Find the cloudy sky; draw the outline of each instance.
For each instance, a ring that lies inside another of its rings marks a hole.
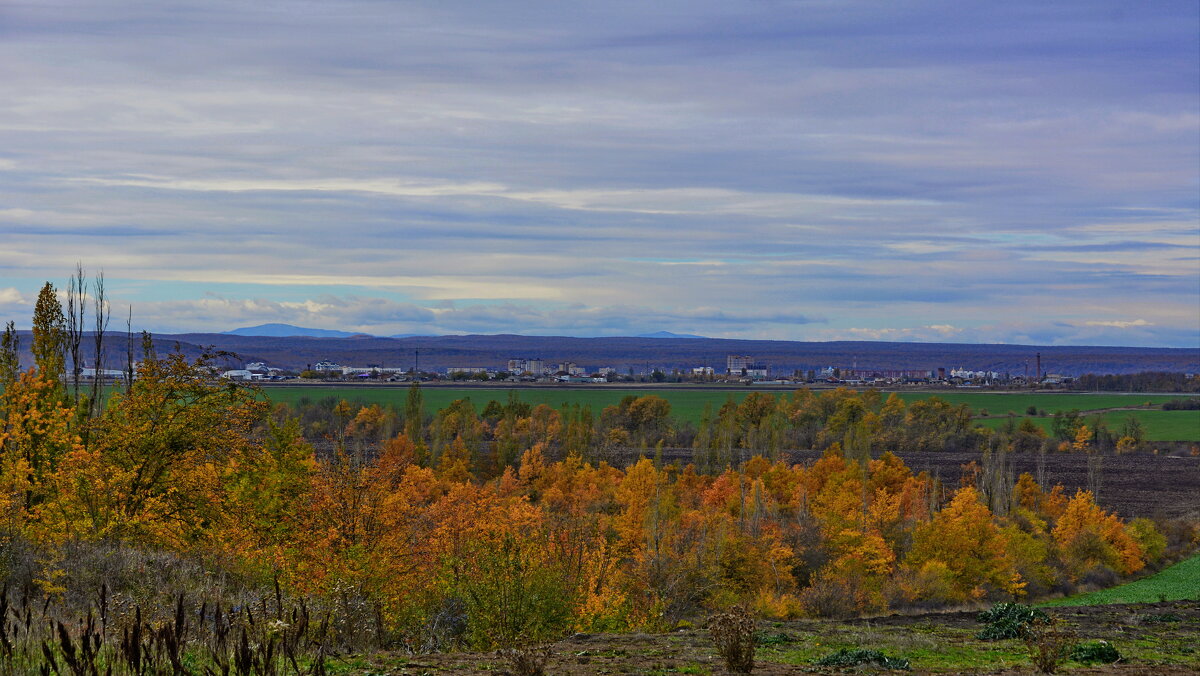
[[[269,322],[387,334],[480,333],[628,335],[659,330],[744,338],[914,340],[1197,347],[1200,339],[1200,8],[1196,0],[1009,2],[806,0],[603,2],[320,0],[6,0],[0,4],[0,319],[27,326],[36,292],[46,279],[63,286],[76,261],[105,274],[113,303],[132,306],[135,325],[157,331],[220,330]]]

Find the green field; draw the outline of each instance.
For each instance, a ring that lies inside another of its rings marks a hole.
[[[557,409],[566,404],[590,405],[597,416],[605,406],[617,405],[623,397],[631,395],[641,396],[652,394],[667,398],[672,406],[672,416],[698,424],[707,405],[711,404],[715,412],[731,395],[738,403],[752,390],[724,391],[709,389],[676,390],[672,389],[561,389],[549,387],[501,388],[473,388],[423,387],[422,392],[425,409],[430,412],[443,408],[456,399],[470,398],[479,411],[491,400],[506,401],[510,392],[515,392],[522,401],[535,405],[544,403]],[[403,409],[409,387],[379,388],[314,388],[313,387],[264,387],[264,392],[272,401],[294,403],[305,397],[312,401],[330,397],[344,398],[352,402],[387,405]]]
[[[1040,604],[1044,606],[1075,606],[1132,603],[1151,603],[1163,601],[1192,600],[1200,600],[1200,553],[1191,557],[1153,575],[1125,584],[1076,596],[1050,601]]]
[[[1029,406],[1034,406],[1048,414],[1075,409],[1082,411],[1111,408],[1142,406],[1148,403],[1160,405],[1166,401],[1187,395],[1087,393],[1038,393],[1018,392],[1012,393],[968,391],[932,392],[903,392],[899,395],[907,402],[930,397],[935,395],[953,404],[968,404],[975,412],[986,411],[991,415],[1005,415],[1010,412],[1023,416]]]
[[[1200,441],[1200,411],[1125,410],[1118,410],[1081,416],[1085,424],[1092,425],[1097,415],[1110,430],[1119,431],[1131,415],[1141,422],[1147,441]],[[988,418],[979,420],[979,424],[995,429],[1007,423],[1005,418]],[[1035,417],[1031,420],[1047,433],[1051,433],[1052,419],[1048,417]]]
[[[469,397],[480,411],[492,398],[504,402],[511,392],[516,392],[520,399],[531,404],[546,404],[556,408],[569,403],[591,406],[596,415],[606,406],[615,405],[625,396],[654,394],[670,400],[674,417],[697,424],[708,404],[716,411],[729,397],[740,402],[752,389],[724,390],[705,388],[576,388],[534,387],[510,388],[463,388],[426,386],[422,389],[426,410],[433,411],[444,407],[455,399]],[[955,392],[903,392],[899,395],[907,402],[937,396],[954,404],[967,404],[977,413],[985,410],[992,416],[1003,415],[1010,411],[1022,416],[1031,405],[1048,414],[1072,409],[1087,410],[1145,405],[1149,402],[1159,403],[1181,395],[1142,394],[1024,393]],[[272,401],[294,404],[304,398],[315,401],[328,397],[343,398],[353,402],[402,408],[408,391],[406,386],[379,388],[346,386],[340,387],[272,386],[263,390]],[[1153,441],[1200,440],[1200,411],[1142,411],[1111,411],[1103,414],[1105,422],[1112,428],[1118,428],[1131,413],[1143,422],[1148,439]],[[995,427],[1005,422],[1001,417],[981,420],[982,424]],[[1035,422],[1049,430],[1050,418],[1034,418]],[[772,393],[782,393],[788,390],[774,389]]]

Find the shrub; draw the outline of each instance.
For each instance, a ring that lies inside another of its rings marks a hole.
[[[794,639],[786,633],[778,632],[773,633],[763,632],[758,632],[755,636],[755,641],[756,645],[765,646],[771,646],[782,645],[792,643]]]
[[[814,616],[838,619],[847,618],[855,615],[858,609],[858,602],[855,597],[854,590],[850,585],[844,582],[825,578],[817,578],[811,585],[800,592],[799,598],[805,611]]]
[[[1173,410],[1200,410],[1200,398],[1192,397],[1184,398],[1173,399],[1163,403],[1162,409],[1166,411]]]
[[[727,612],[714,614],[709,621],[709,630],[716,649],[725,662],[727,670],[734,673],[750,673],[754,666],[755,638],[755,621],[746,608],[738,606]]]
[[[1042,673],[1053,674],[1071,652],[1076,642],[1076,636],[1060,618],[1047,618],[1034,620],[1024,625],[1022,638],[1029,652],[1031,660]]]
[[[499,652],[509,663],[515,676],[543,676],[550,656],[550,648],[546,646],[525,646],[525,647],[505,649]]]
[[[844,667],[853,667],[863,665],[874,665],[884,669],[901,670],[909,670],[911,666],[909,660],[902,658],[892,658],[877,650],[865,649],[853,649],[844,648],[830,654],[814,663],[819,666]]]
[[[1023,638],[1029,625],[1034,622],[1042,622],[1049,621],[1049,616],[1044,612],[1025,604],[1007,602],[997,604],[990,609],[982,612],[976,617],[979,622],[987,625],[976,637],[981,640],[998,640],[1018,638]]]
[[[1116,648],[1106,641],[1099,640],[1080,643],[1073,648],[1070,653],[1070,658],[1075,661],[1088,664],[1095,663],[1114,663],[1121,660],[1122,656]]]

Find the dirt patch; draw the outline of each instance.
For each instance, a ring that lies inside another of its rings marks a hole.
[[[1103,456],[1098,503],[1127,519],[1139,517],[1200,520],[1200,457],[1137,454],[1117,456]],[[940,477],[949,487],[957,487],[963,465],[973,460],[979,462],[981,455],[977,453],[928,452],[904,454],[901,459],[915,472],[925,471]],[[1049,485],[1062,483],[1069,496],[1088,487],[1087,456],[1075,453],[1055,453],[1045,455],[1045,477]],[[1018,474],[1028,472],[1036,476],[1037,459],[1033,454],[1009,455],[1013,471]],[[793,462],[809,463],[821,456],[816,451],[796,451],[789,454]]]

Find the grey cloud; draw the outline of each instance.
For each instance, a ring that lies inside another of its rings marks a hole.
[[[1162,238],[1170,221],[1178,238],[1196,234],[1200,58],[1196,3],[1168,1],[1137,9],[1107,2],[1013,3],[977,7],[940,1],[889,5],[871,2],[599,4],[320,2],[252,5],[229,2],[7,4],[0,12],[0,284],[29,289],[81,259],[131,279],[191,280],[197,293],[215,279],[262,285],[252,294],[270,303],[275,290],[305,279],[351,304],[335,321],[364,322],[377,314],[401,323],[440,326],[445,316],[482,331],[506,312],[540,330],[614,331],[656,318],[682,330],[792,332],[892,324],[897,331],[968,323],[963,335],[1000,317],[1046,321],[1086,306],[1098,321],[1121,321],[1128,304],[1147,305],[1160,335],[1194,345],[1197,335],[1170,334],[1166,317],[1192,316],[1200,298],[1193,244]],[[438,195],[389,194],[354,188],[382,180],[451,186]],[[178,189],[178,184],[239,184],[297,185],[276,190]],[[1053,340],[1154,338],[1089,328]],[[366,299],[384,287],[413,308],[376,306]],[[592,309],[635,305],[644,311],[547,310],[577,301]],[[458,300],[456,313],[421,314],[440,300]],[[704,305],[723,309],[722,314],[672,315]],[[236,304],[209,311],[242,317]],[[294,308],[262,310],[304,319]],[[470,309],[482,297],[502,303]],[[1093,229],[1125,224],[1129,232]]]

